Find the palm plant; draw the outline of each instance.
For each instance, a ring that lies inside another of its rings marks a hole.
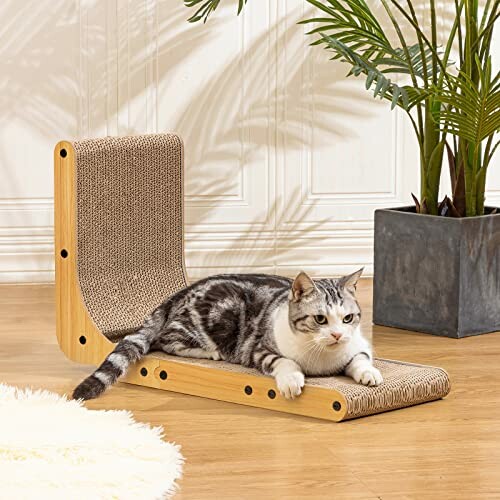
[[[392,110],[397,106],[404,110],[411,121],[419,145],[421,180],[420,199],[414,198],[417,212],[458,217],[480,215],[484,214],[484,197],[487,169],[499,143],[495,138],[500,128],[500,73],[492,71],[490,51],[494,25],[499,16],[499,0],[485,0],[481,15],[478,0],[454,0],[453,20],[444,46],[439,46],[437,38],[437,18],[435,0],[428,0],[430,28],[423,29],[412,0],[378,0],[395,33],[397,44],[392,43],[382,26],[382,22],[365,0],[304,0],[318,9],[318,16],[301,22],[314,25],[308,34],[315,37],[312,45],[322,46],[333,54],[331,58],[351,65],[348,76],[364,76],[366,90],[372,90],[374,97],[390,100]],[[220,4],[220,0],[185,0],[185,6],[197,8],[190,21],[206,20]],[[438,201],[444,151],[448,159],[452,189],[451,197]],[[238,0],[238,15],[248,1]],[[407,84],[398,83],[401,74],[410,80]],[[408,31],[412,31],[415,41],[411,44],[407,37]],[[453,52],[458,60],[452,62]]]

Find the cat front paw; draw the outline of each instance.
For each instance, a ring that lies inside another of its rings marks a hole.
[[[223,354],[218,351],[212,351],[210,354],[209,359],[215,360],[216,361],[225,360]]]
[[[305,379],[304,374],[299,371],[296,371],[287,373],[283,374],[276,375],[276,381],[278,389],[281,395],[287,399],[293,399],[301,394],[303,388],[305,383]]]
[[[383,378],[379,370],[373,366],[371,367],[362,369],[355,375],[354,379],[357,383],[368,386],[378,386],[383,383]]]

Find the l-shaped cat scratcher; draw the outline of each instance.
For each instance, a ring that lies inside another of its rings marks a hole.
[[[77,362],[98,365],[114,347],[113,341],[134,330],[141,324],[145,316],[168,296],[186,286],[183,241],[183,147],[181,139],[172,133],[58,143],[55,150],[55,223],[57,334],[59,345],[68,358]],[[293,401],[287,400],[278,393],[273,379],[250,369],[222,362],[186,359],[153,352],[131,368],[125,381],[134,384],[335,421],[350,419],[439,399],[448,394],[450,387],[448,375],[440,368],[379,359],[374,362],[384,375],[384,384],[377,388],[363,387],[344,377],[324,377],[308,378],[302,395]]]

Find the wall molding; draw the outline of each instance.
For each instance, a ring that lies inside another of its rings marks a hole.
[[[225,272],[258,272],[279,273],[291,276],[302,268],[316,275],[339,274],[350,271],[352,263],[342,259],[343,252],[352,256],[356,248],[358,253],[369,255],[371,244],[371,230],[362,227],[358,229],[351,227],[332,233],[327,230],[299,231],[244,230],[240,227],[238,231],[187,231],[185,235],[186,258],[189,279],[197,279],[209,274]],[[52,225],[36,226],[11,225],[0,224],[0,283],[50,283],[54,281],[54,233]],[[0,206],[8,210],[9,218],[17,212],[16,220],[28,215],[33,218],[38,210],[43,216],[52,218],[53,200],[38,200],[26,199],[12,200],[0,200]],[[311,259],[316,261],[318,265],[304,264],[299,259],[306,251]],[[324,255],[337,255],[335,264],[324,263]],[[366,262],[366,275],[370,274],[370,262]],[[0,221],[3,215],[0,209]]]
[[[53,200],[49,198],[11,198],[7,199],[0,199],[0,283],[51,283],[54,279],[53,243]]]

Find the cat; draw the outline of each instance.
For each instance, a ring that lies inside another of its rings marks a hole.
[[[179,356],[226,361],[257,369],[264,374],[273,376],[281,396],[292,399],[300,395],[304,386],[305,376],[324,376],[344,373],[358,383],[370,386],[379,386],[383,382],[379,370],[374,367],[371,346],[362,334],[360,326],[361,310],[355,296],[356,284],[363,270],[337,279],[312,279],[303,271],[294,279],[264,274],[218,275],[201,280],[169,297],[150,315],[136,332],[124,337],[95,372],[78,385],[74,391],[73,398],[87,400],[97,397],[126,373],[128,367],[148,353],[157,350]]]

